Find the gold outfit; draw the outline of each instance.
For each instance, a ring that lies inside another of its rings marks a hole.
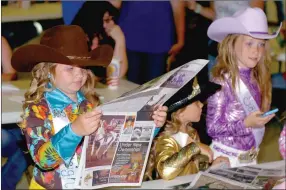
[[[164,135],[158,138],[155,149],[156,154],[155,157],[155,167],[161,178],[168,180],[174,179],[175,177],[180,176],[197,173],[199,170],[192,158],[200,153],[200,149],[196,143],[194,142],[191,143],[182,148],[180,146],[177,142],[173,137]]]

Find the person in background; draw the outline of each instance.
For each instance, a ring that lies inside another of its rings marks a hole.
[[[280,134],[279,141],[279,150],[283,159],[285,160],[286,158],[286,121],[284,125],[284,126]]]
[[[16,189],[16,185],[20,180],[23,174],[27,168],[31,163],[32,162],[29,154],[25,154],[24,151],[26,150],[25,146],[26,142],[25,143],[24,137],[20,129],[20,128],[9,125],[9,128],[3,128],[3,124],[1,130],[1,153],[2,157],[6,157],[7,159],[6,163],[1,167],[1,188],[4,189]]]
[[[24,138],[20,129],[16,125],[14,126],[10,125],[5,129],[2,124],[1,133],[1,153],[3,157],[7,157],[7,161],[1,168],[1,189],[16,189],[16,185],[20,180],[24,172],[27,168],[31,161],[27,155],[23,152],[25,143]],[[17,74],[11,64],[12,50],[9,44],[6,39],[2,35],[1,39],[2,43],[2,65],[3,73],[1,73],[2,80],[5,81],[17,80]]]
[[[87,35],[89,40],[89,46],[91,50],[95,49],[101,45],[106,44],[111,45],[114,49],[113,59],[119,60],[120,64],[120,73],[119,78],[115,78],[111,79],[107,74],[106,68],[101,68],[101,69],[89,67],[100,80],[108,84],[117,85],[119,79],[125,76],[128,69],[128,64],[126,52],[125,37],[121,29],[117,24],[117,21],[119,13],[118,9],[113,6],[112,4],[107,1],[86,1],[78,11],[71,23],[72,25],[76,25],[81,26]]]
[[[267,18],[264,12],[259,8],[247,8],[237,12],[231,17],[225,17],[218,19],[212,23],[208,29],[208,35],[211,39],[220,43],[219,48],[218,61],[212,71],[212,81],[222,85],[222,89],[208,99],[207,114],[207,132],[213,138],[211,147],[214,152],[214,157],[225,156],[229,158],[232,167],[236,167],[253,164],[256,164],[256,157],[265,132],[265,124],[269,122],[275,115],[274,114],[264,117],[260,114],[269,110],[271,102],[271,81],[269,67],[271,60],[269,53],[268,40],[274,38],[278,35],[280,28],[275,34],[268,34],[268,29]]]
[[[2,55],[2,66],[1,64],[2,70],[1,77],[3,81],[10,81],[17,80],[17,74],[13,67],[11,65],[12,50],[8,42],[5,37],[1,36]]]
[[[184,5],[183,1],[172,0],[163,2],[163,1],[158,2],[152,1],[123,1],[125,2],[109,0],[111,3],[120,10],[119,25],[121,27],[126,38],[127,56],[129,65],[128,66],[127,79],[138,84],[142,84],[155,78],[165,73],[167,60],[168,56],[175,56],[180,51],[184,44],[185,20]]]
[[[170,60],[171,62],[171,69],[176,68],[190,61],[197,59],[208,59],[208,43],[209,39],[207,35],[207,29],[210,24],[213,17],[214,12],[211,7],[210,2],[205,1],[201,1],[197,2],[197,1],[192,0],[190,1],[184,1],[186,14],[185,23],[185,42],[183,47],[179,53],[174,57],[174,60]],[[204,67],[198,76],[198,81],[202,83],[208,81],[208,67]]]
[[[70,25],[72,22],[74,18],[78,12],[85,2],[85,0],[81,0],[83,1],[61,1],[62,6],[62,10],[63,20],[65,25]]]
[[[280,134],[279,140],[278,142],[279,146],[279,150],[281,155],[284,160],[286,160],[286,123],[285,121],[284,126]],[[281,181],[283,182],[273,187],[273,189],[285,189],[286,185],[286,177],[284,177],[284,181]]]

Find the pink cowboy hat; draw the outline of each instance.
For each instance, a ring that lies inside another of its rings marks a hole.
[[[273,34],[269,34],[268,31],[268,27],[267,18],[265,14],[262,9],[258,8],[247,8],[236,12],[232,17],[225,17],[214,21],[209,27],[207,33],[208,37],[213,40],[219,42],[221,42],[227,35],[232,34],[243,34],[248,35],[254,38],[261,39],[271,39],[277,37],[281,28],[282,24],[281,22],[279,29],[275,32]]]

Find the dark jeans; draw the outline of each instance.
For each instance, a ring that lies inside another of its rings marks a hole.
[[[143,84],[155,78],[160,76],[165,73],[166,69],[166,63],[168,54],[166,53],[149,53],[139,52],[128,50],[127,49],[128,65],[127,79],[131,81],[138,84]]]
[[[1,171],[2,169],[1,178],[1,188],[4,189],[15,189],[17,184],[20,180],[24,172],[27,168],[29,164],[24,153],[19,146],[18,143],[25,143],[22,136],[20,128],[16,126],[15,128],[11,128],[5,129],[4,130],[2,126],[1,133],[1,150],[2,156],[7,157],[8,157],[8,159],[4,166],[2,166]]]

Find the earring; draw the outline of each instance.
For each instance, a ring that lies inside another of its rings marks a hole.
[[[52,78],[51,77],[51,74],[49,72],[48,74],[48,79]]]

